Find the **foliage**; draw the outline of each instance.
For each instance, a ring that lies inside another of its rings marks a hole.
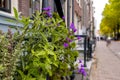
[[[0,37],[0,53],[1,51],[0,56],[0,79],[3,80],[12,80],[13,78],[14,72],[16,69],[16,64],[18,57],[18,56],[21,51],[20,47],[21,49],[21,42],[23,38],[22,37],[23,36],[18,36],[20,37],[22,38],[18,40],[18,43],[16,43],[16,39],[15,38],[17,37],[16,33],[15,35],[12,35],[12,33],[10,29],[9,28],[7,33],[5,33],[1,32]]]
[[[0,46],[1,54],[0,59],[1,57],[0,66],[0,70],[1,68],[0,74],[1,72],[0,78],[2,78],[2,80],[13,80],[11,79],[18,80],[46,80],[46,76],[47,77],[51,80],[60,80],[62,76],[71,75],[72,71],[74,70],[74,66],[73,64],[75,60],[75,59],[78,55],[78,53],[75,49],[74,51],[75,46],[74,37],[74,32],[77,30],[74,28],[74,24],[72,24],[72,29],[70,30],[67,29],[65,25],[64,19],[61,19],[58,15],[57,13],[50,14],[50,8],[46,10],[42,13],[36,12],[34,16],[33,14],[33,19],[23,17],[20,19],[18,18],[18,14],[15,8],[14,7],[15,16],[17,21],[23,25],[23,27],[19,29],[18,29],[13,35],[9,29],[8,33],[1,36],[0,37]]]
[[[101,33],[108,36],[108,35],[112,35],[114,33],[114,36],[117,36],[115,34],[120,32],[119,31],[120,25],[119,27],[120,23],[120,10],[119,12],[120,7],[119,4],[120,6],[120,1],[118,0],[109,0],[109,1],[108,5],[107,3],[105,7],[102,16],[103,14],[103,18],[101,22],[100,29]],[[118,31],[118,32],[115,31],[119,30]]]

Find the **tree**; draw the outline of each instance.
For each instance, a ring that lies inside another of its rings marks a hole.
[[[103,16],[100,27],[100,31],[103,33],[101,34],[108,35],[108,32],[111,36],[114,32],[114,35],[112,36],[116,37],[116,35],[118,39],[120,36],[119,37],[120,31],[120,25],[119,27],[120,23],[120,17],[119,19],[120,15],[120,11],[119,10],[120,6],[118,5],[120,5],[120,1],[118,0],[109,0],[109,1],[108,5],[107,3],[102,14]]]

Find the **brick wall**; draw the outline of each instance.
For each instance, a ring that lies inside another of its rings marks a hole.
[[[31,0],[19,0],[19,4],[18,2],[19,8],[19,12],[22,12],[22,15],[27,17],[28,15],[29,17],[29,1]]]

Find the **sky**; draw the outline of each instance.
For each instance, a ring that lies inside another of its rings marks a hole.
[[[99,30],[100,24],[102,17],[102,12],[104,9],[106,3],[108,3],[108,0],[93,0],[93,5],[95,8],[95,13],[94,14],[96,21],[95,20],[96,24],[95,23],[96,26],[96,30]]]

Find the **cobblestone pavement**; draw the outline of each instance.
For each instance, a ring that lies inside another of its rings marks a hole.
[[[93,64],[91,73],[90,77],[90,80],[120,80],[120,53],[119,55],[120,49],[120,42],[117,42],[113,41],[107,48],[106,46],[106,42],[104,41],[98,41],[97,44],[96,49],[94,53],[95,54],[94,59],[95,57],[95,62],[93,63],[94,65]]]

